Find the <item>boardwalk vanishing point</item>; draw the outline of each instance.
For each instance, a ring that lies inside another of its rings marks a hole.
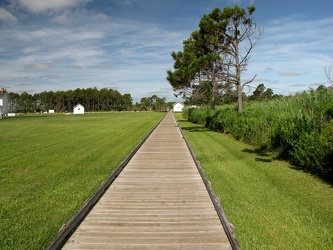
[[[201,175],[172,113],[169,112],[131,159],[68,240],[62,249],[189,249],[240,249],[233,246],[221,221]]]

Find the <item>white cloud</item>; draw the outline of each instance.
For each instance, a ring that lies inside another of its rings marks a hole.
[[[78,42],[93,39],[99,39],[103,37],[103,32],[97,31],[88,31],[83,28],[53,28],[49,27],[51,28],[46,28],[38,29],[30,31],[26,31],[20,35],[18,33],[18,37],[21,37],[22,40],[28,39],[36,41],[43,41],[47,40],[48,41],[56,39],[60,41],[64,41],[69,42],[67,41]]]
[[[34,63],[30,64],[24,65],[24,68],[30,70],[35,70],[40,71],[49,70],[53,68],[53,65],[49,63]]]
[[[108,20],[108,16],[104,13],[98,12],[91,10],[87,10],[82,8],[79,8],[75,9],[68,9],[63,11],[57,15],[53,17],[52,22],[57,24],[66,25],[73,23],[79,23],[86,22],[88,19],[90,23],[100,22],[104,22]]]
[[[66,9],[80,6],[85,4],[91,0],[17,0],[17,4],[25,9],[30,12],[33,13],[37,14],[51,12],[56,12],[61,11]]]
[[[62,14],[58,15],[53,18],[53,22],[56,23],[64,25],[70,22],[71,19],[72,21],[72,16],[67,13],[69,12],[63,12],[65,13],[60,13]]]
[[[63,78],[59,75],[43,75],[38,78],[42,79],[59,79]]]
[[[239,5],[243,4],[247,6],[253,5],[255,1],[256,0],[227,0],[228,5]],[[224,3],[226,1],[224,0],[220,1],[220,2]],[[218,0],[217,2],[219,2]]]
[[[14,80],[15,78],[12,76],[0,75],[0,81],[3,82],[10,82]]]
[[[6,22],[8,24],[16,24],[18,21],[16,17],[11,13],[5,9],[4,8],[0,8],[0,21]]]
[[[114,67],[114,65],[112,64],[102,63],[100,64],[99,64],[95,66],[97,69],[108,70],[115,68]]]
[[[288,77],[299,76],[302,74],[295,72],[280,72],[279,75]]]

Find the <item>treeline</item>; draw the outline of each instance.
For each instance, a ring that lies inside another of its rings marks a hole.
[[[95,87],[93,88],[82,89],[78,88],[74,90],[62,91],[47,91],[39,93],[31,94],[24,92],[20,94],[12,92],[9,93],[9,112],[19,113],[21,112],[25,113],[30,112],[45,112],[51,109],[55,110],[57,112],[69,112],[73,111],[74,106],[79,103],[84,106],[86,112],[103,111],[128,111],[132,110],[139,111],[165,111],[171,107],[173,103],[167,103],[165,98],[161,98],[155,95],[150,97],[142,98],[140,103],[133,104],[133,99],[129,93],[122,94],[116,90],[104,88],[100,89],[100,90]]]
[[[237,104],[225,105],[216,109],[206,108],[197,109],[193,108],[183,110],[183,115],[191,122],[203,124],[210,129],[232,135],[236,139],[252,144],[264,150],[268,150],[277,151],[281,158],[291,161],[295,166],[327,179],[333,183],[333,92],[331,88],[326,88],[322,86],[316,90],[313,90],[292,96],[263,101],[248,102],[242,113],[237,112]]]
[[[251,101],[258,101],[274,99],[279,98],[284,96],[282,95],[274,94],[274,91],[270,88],[268,88],[261,82],[251,94],[247,95],[246,93],[242,92],[243,98],[242,96],[244,102]],[[231,85],[227,86],[225,85],[224,87],[220,86],[219,90],[215,93],[214,100],[215,105],[220,106],[222,105],[236,103],[238,99],[237,94],[237,90]],[[199,91],[194,90],[189,97],[184,97],[185,101],[184,102],[185,105],[189,106],[193,105],[198,106],[205,106],[211,105],[211,93],[208,86],[206,92],[202,89]]]

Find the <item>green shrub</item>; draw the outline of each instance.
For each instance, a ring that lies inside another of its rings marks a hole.
[[[325,138],[331,138],[329,134],[322,138],[325,131],[330,130],[330,126],[327,125],[333,117],[333,92],[327,88],[319,91],[313,90],[292,96],[261,102],[252,102],[246,103],[243,113],[238,112],[235,105],[228,105],[220,107],[213,110],[207,107],[203,108],[191,108],[187,110],[188,117],[188,121],[195,123],[204,125],[208,128],[215,131],[231,134],[234,138],[268,150],[275,150],[279,152],[281,158],[290,160],[300,167],[308,170],[313,173],[320,175],[328,175],[332,172],[327,166],[332,164],[332,155],[328,153],[330,149],[331,145]],[[324,153],[318,152],[324,149]]]
[[[214,111],[212,110],[208,107],[205,107],[201,108],[189,108],[188,111],[188,120],[193,123],[204,125],[206,124],[206,118],[211,115]]]
[[[182,117],[187,120],[189,119],[189,112],[190,108],[188,107],[184,107],[182,111]]]
[[[321,133],[314,131],[315,132],[306,133],[302,134],[294,147],[292,152],[293,158],[294,163],[298,166],[309,171],[314,174],[329,178],[333,178],[333,121],[325,125]]]

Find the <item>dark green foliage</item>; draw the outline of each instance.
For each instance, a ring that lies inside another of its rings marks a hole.
[[[237,113],[235,105],[230,105],[224,106],[215,110],[201,109],[194,109],[188,112],[188,120],[195,123],[203,124],[210,129],[221,132],[230,134],[237,139],[254,145],[263,149],[278,151],[281,158],[289,160],[293,162],[295,166],[317,175],[332,179],[333,153],[333,125],[331,121],[333,117],[333,92],[328,89],[319,89],[321,90],[306,92],[290,97],[285,97],[268,101],[254,102],[248,103],[247,108],[241,113]]]
[[[252,96],[250,96],[250,100],[256,100],[260,101],[262,100],[269,99],[273,98],[274,94],[273,90],[269,88],[267,90],[266,87],[263,85],[265,84],[259,84],[256,89],[255,91],[254,89]]]
[[[206,122],[207,117],[210,117],[213,112],[214,114],[214,111],[208,107],[206,107],[199,109],[200,111],[201,112],[197,112],[198,109],[196,108],[188,108],[186,112],[187,112],[187,116],[189,120],[190,121],[194,123],[201,124],[205,124]]]
[[[136,105],[139,111],[151,111],[164,112],[172,108],[172,103],[168,103],[166,102],[166,98],[161,98],[156,95],[152,95],[151,97],[146,97],[142,98],[140,104],[138,104]]]
[[[295,162],[299,167],[307,170],[317,175],[320,175],[326,178],[331,179],[333,178],[333,123],[332,121],[324,126],[321,133],[315,132],[306,133],[300,136],[298,142],[295,146],[292,154]]]

